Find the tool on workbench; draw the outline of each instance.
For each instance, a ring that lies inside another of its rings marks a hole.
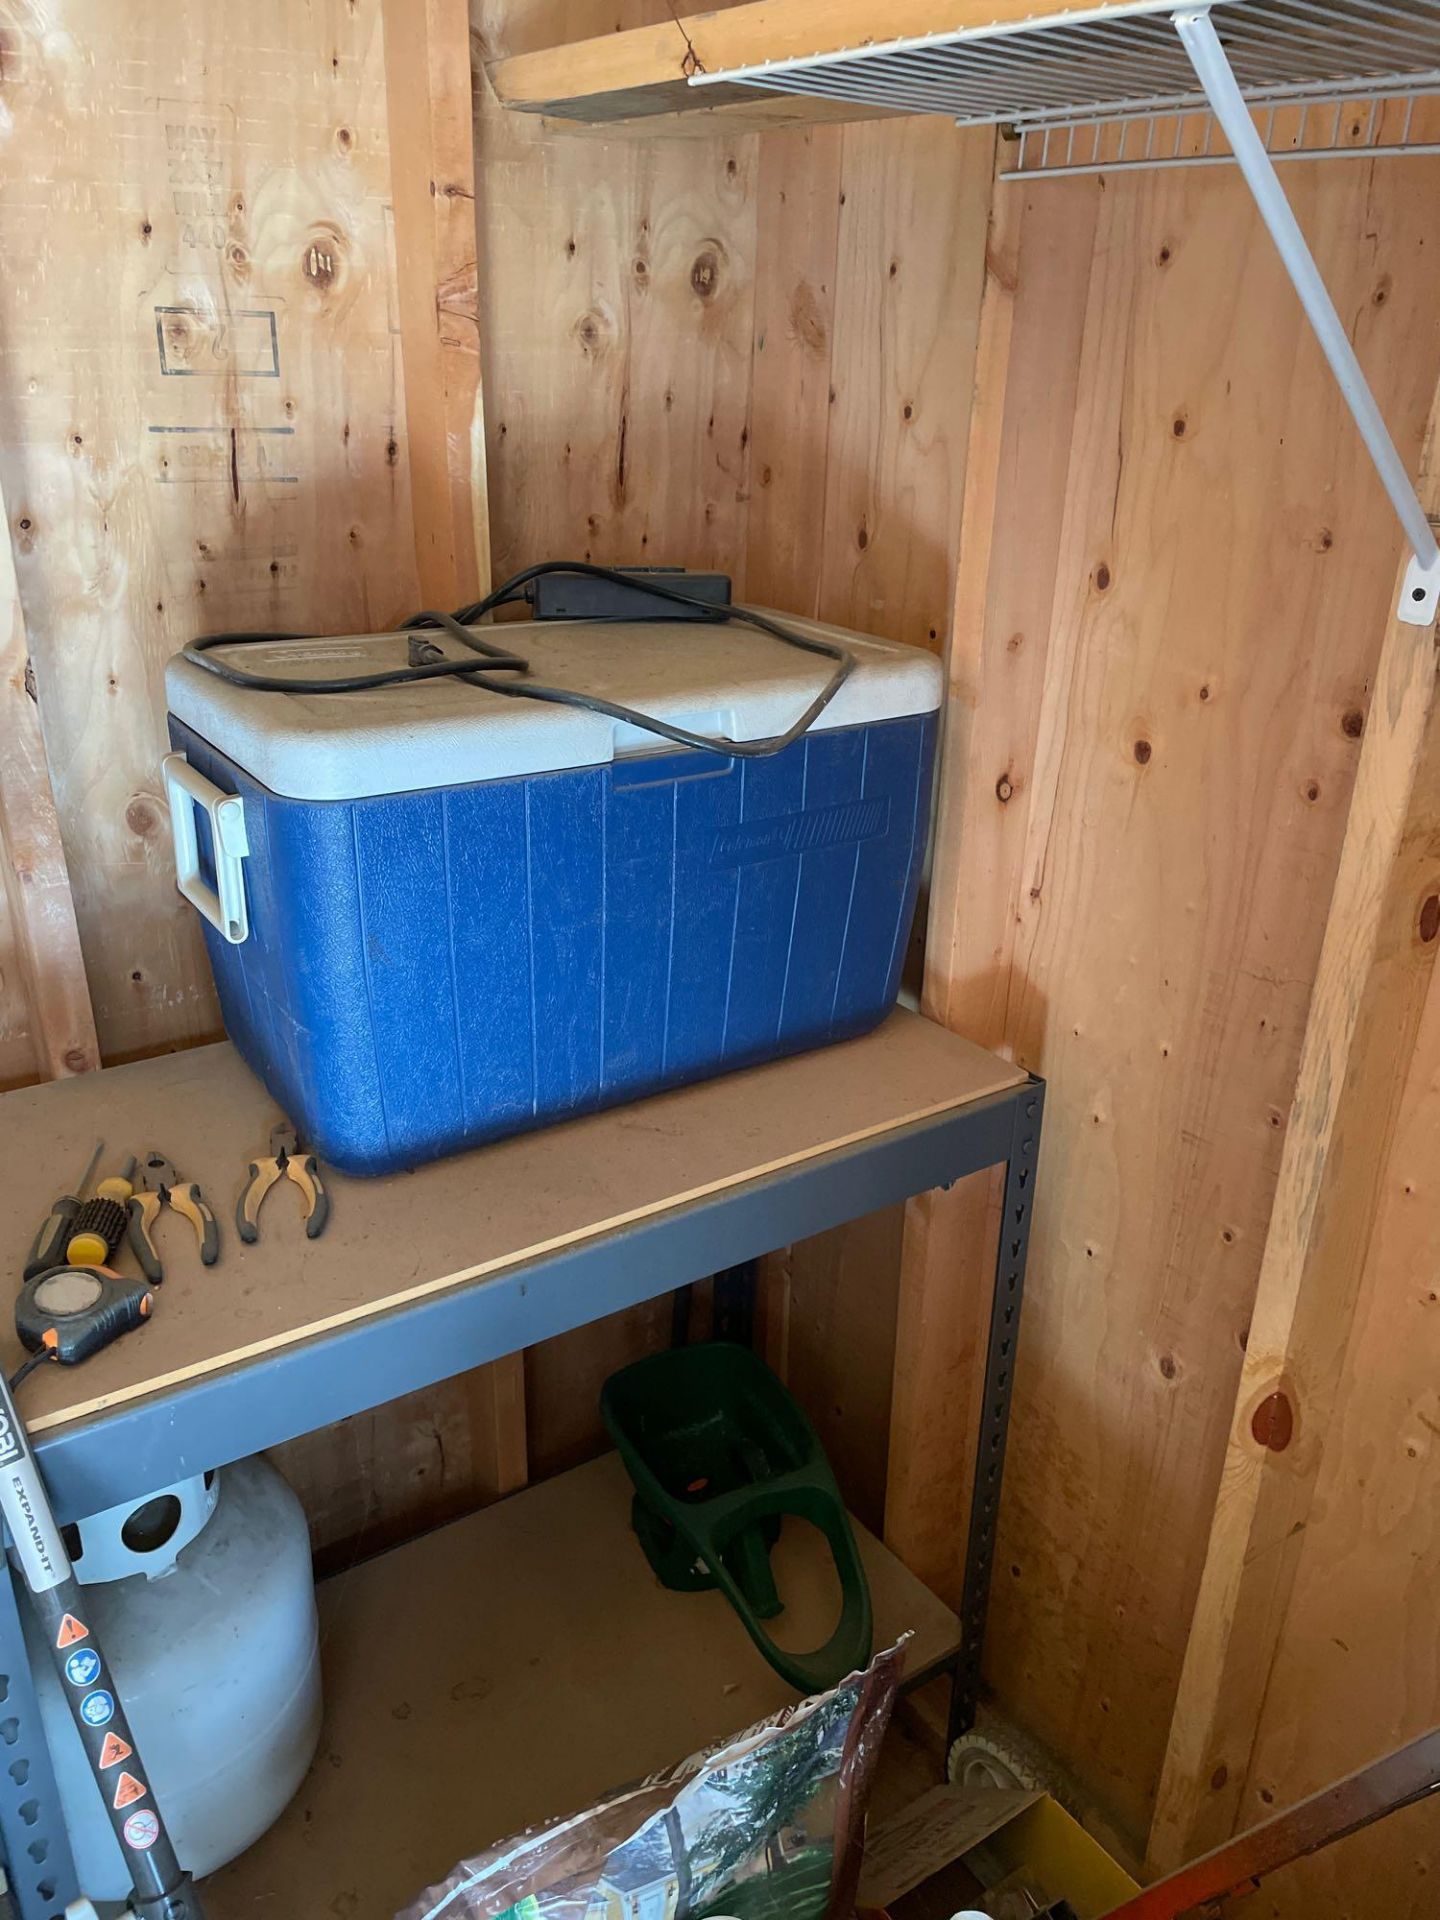
[[[304,1221],[307,1238],[319,1238],[329,1218],[329,1197],[320,1176],[315,1156],[302,1150],[295,1125],[285,1120],[272,1127],[270,1135],[270,1154],[249,1164],[247,1178],[236,1203],[236,1224],[242,1241],[251,1245],[259,1239],[258,1215],[266,1195],[281,1177],[289,1178],[300,1190],[305,1199]]]
[[[149,1286],[122,1276],[99,1264],[72,1264],[53,1268],[29,1279],[22,1288],[15,1307],[15,1325],[21,1341],[32,1356],[11,1379],[12,1388],[38,1366],[47,1362],[76,1365],[129,1331],[142,1325],[152,1312],[153,1294]]]
[[[65,1248],[65,1261],[72,1266],[105,1266],[112,1259],[124,1238],[128,1216],[128,1203],[134,1192],[135,1157],[131,1155],[125,1159],[118,1174],[106,1176],[98,1182],[94,1196],[84,1202],[74,1220],[70,1237]]]
[[[128,1240],[146,1278],[157,1285],[163,1280],[163,1266],[154,1242],[154,1232],[160,1213],[167,1206],[188,1219],[195,1231],[203,1264],[214,1265],[219,1253],[218,1225],[196,1182],[182,1180],[173,1165],[163,1156],[152,1149],[141,1162],[139,1183],[129,1202]]]
[[[80,1197],[91,1179],[104,1148],[104,1139],[97,1139],[83,1172],[73,1192],[61,1195],[55,1199],[30,1248],[23,1271],[26,1280],[64,1262],[68,1244],[83,1204]]]
[[[189,1877],[179,1865],[111,1669],[98,1642],[90,1604],[77,1581],[24,1425],[7,1385],[0,1381],[0,1509],[67,1705],[133,1884],[129,1911],[140,1920],[201,1920],[201,1907]]]

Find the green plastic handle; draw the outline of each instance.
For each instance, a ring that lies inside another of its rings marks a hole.
[[[706,1526],[695,1528],[697,1537],[712,1544],[705,1557],[718,1587],[727,1597],[759,1652],[788,1683],[804,1694],[823,1692],[868,1663],[873,1649],[873,1613],[869,1589],[848,1515],[838,1495],[815,1483],[758,1488],[747,1503],[746,1521],[752,1534],[767,1513],[787,1514],[814,1524],[828,1543],[841,1589],[841,1616],[831,1636],[815,1650],[799,1653],[780,1647],[766,1628],[746,1592],[727,1564],[734,1535]]]

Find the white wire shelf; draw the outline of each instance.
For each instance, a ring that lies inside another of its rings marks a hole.
[[[1022,128],[1087,115],[1180,112],[1206,104],[1172,21],[1178,0],[1131,0],[1130,4],[1042,11],[1023,19],[689,76],[694,88],[723,83],[904,111],[945,115],[963,124],[1013,123]],[[1247,100],[1268,99],[1283,91],[1294,99],[1330,100],[1357,89],[1378,96],[1440,90],[1440,0],[1211,0],[1210,14],[1237,82]]]
[[[1155,170],[1233,164],[1233,152],[1212,111],[1201,109],[1092,114],[1017,125],[1002,154],[1000,177],[1040,179],[1105,172]],[[1356,92],[1323,101],[1285,97],[1251,103],[1252,121],[1272,161],[1440,155],[1440,93]]]

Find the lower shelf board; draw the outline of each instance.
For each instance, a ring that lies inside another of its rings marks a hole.
[[[630,1484],[618,1456],[608,1455],[325,1582],[319,1595],[327,1713],[316,1762],[284,1818],[253,1849],[204,1884],[208,1920],[387,1919],[463,1857],[519,1829],[577,1810],[600,1796],[743,1728],[797,1698],[754,1650],[737,1618],[719,1594],[671,1594],[653,1578],[629,1527]],[[886,1548],[856,1525],[874,1601],[877,1647],[912,1632],[907,1672],[914,1677],[950,1659],[960,1644],[958,1621]],[[818,1645],[829,1634],[838,1610],[838,1587],[820,1535],[788,1520],[773,1559],[785,1608],[775,1637],[793,1648]]]

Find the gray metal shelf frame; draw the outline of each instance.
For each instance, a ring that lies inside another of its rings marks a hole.
[[[276,1445],[832,1227],[991,1167],[1005,1167],[1005,1184],[961,1611],[963,1644],[952,1665],[951,1738],[974,1724],[1044,1104],[1044,1083],[1033,1076],[1019,1085],[813,1158],[464,1286],[35,1436],[36,1450],[61,1524]],[[12,1581],[0,1581],[0,1836],[17,1920],[60,1920],[79,1889],[26,1656]]]

